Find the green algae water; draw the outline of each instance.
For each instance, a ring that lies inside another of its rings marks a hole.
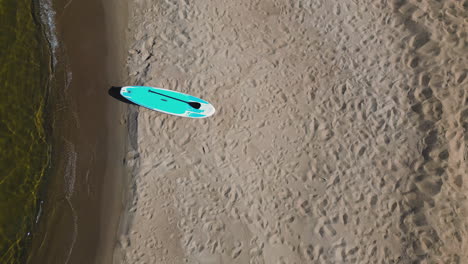
[[[50,71],[50,57],[47,44],[39,22],[36,1],[26,0],[0,0],[0,87],[2,91],[0,98],[0,264],[23,263],[25,257],[25,253],[38,210],[38,197],[42,181],[50,160],[49,148],[46,138],[45,122],[46,104]]]

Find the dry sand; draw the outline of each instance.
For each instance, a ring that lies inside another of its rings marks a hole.
[[[138,0],[131,4],[129,12],[130,30],[128,69],[134,84],[162,87],[198,96],[214,104],[218,111],[213,117],[202,120],[180,118],[132,106],[128,121],[133,133],[132,150],[125,157],[133,176],[130,201],[114,261],[122,263],[466,263],[468,231],[466,195],[467,160],[467,32],[468,22],[467,1],[404,0],[394,1],[292,1]]]

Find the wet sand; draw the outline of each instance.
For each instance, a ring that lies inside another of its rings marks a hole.
[[[212,103],[219,112],[205,120],[184,119],[138,108],[137,129],[131,135],[137,146],[125,156],[127,165],[132,171],[131,194],[123,222],[126,226],[119,240],[115,263],[463,263],[467,261],[468,238],[466,186],[467,152],[467,30],[466,1],[405,0],[401,1],[211,1],[163,1],[142,0],[133,2],[129,11],[130,33],[127,65],[134,84],[162,87],[198,96]]]
[[[54,143],[52,176],[47,185],[48,189],[39,231],[34,236],[32,253],[28,263],[112,263],[112,255],[118,227],[120,213],[123,207],[123,194],[125,181],[122,161],[125,153],[127,133],[122,121],[126,114],[126,105],[108,95],[108,91],[112,86],[119,85],[124,81],[123,71],[125,42],[126,6],[118,6],[124,1],[104,1],[85,0],[81,1],[63,1],[56,6],[58,35],[62,42],[57,72],[64,75],[58,77],[59,86],[52,110],[55,118],[53,129]]]

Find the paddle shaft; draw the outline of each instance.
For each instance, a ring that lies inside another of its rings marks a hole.
[[[163,96],[179,101],[186,103],[193,107],[197,109],[199,109],[201,104],[197,102],[189,102],[179,99],[166,95],[159,93],[154,91],[148,90],[148,92],[157,94]]]
[[[166,95],[156,92],[149,90],[147,91],[153,93],[160,95],[176,100],[186,103],[190,103],[189,102],[181,100],[182,99],[179,99]]]

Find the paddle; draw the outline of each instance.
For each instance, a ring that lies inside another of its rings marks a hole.
[[[197,102],[189,102],[182,100],[166,95],[150,90],[148,90],[148,92],[157,94],[163,96],[179,101],[186,103],[192,107],[196,109],[199,109],[201,106],[201,104]]]

